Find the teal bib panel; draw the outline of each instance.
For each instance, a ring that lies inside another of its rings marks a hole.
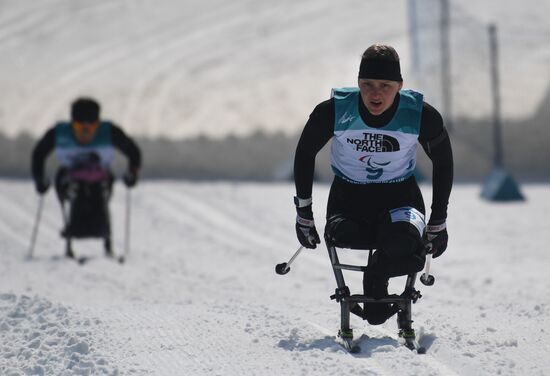
[[[91,165],[98,166],[104,169],[108,168],[114,158],[114,149],[111,138],[111,128],[112,124],[109,122],[100,122],[94,138],[90,143],[84,145],[78,143],[73,134],[72,127],[69,122],[63,122],[57,124],[55,128],[55,148],[56,156],[61,166],[71,169],[86,168]]]
[[[381,128],[371,127],[362,120],[359,113],[360,92],[358,88],[345,88],[341,89],[333,89],[333,95],[335,106],[335,115],[334,134],[331,146],[331,163],[334,173],[341,178],[350,182],[362,184],[377,183],[387,183],[403,181],[413,174],[416,164],[416,150],[420,126],[423,102],[422,94],[409,90],[403,90],[399,92],[400,98],[399,105],[394,116],[388,124]]]

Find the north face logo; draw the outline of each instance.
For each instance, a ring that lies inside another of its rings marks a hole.
[[[362,139],[358,139],[348,138],[347,143],[355,145],[355,150],[362,152],[395,152],[400,150],[400,146],[397,139],[388,135],[372,133],[363,133],[364,137]]]

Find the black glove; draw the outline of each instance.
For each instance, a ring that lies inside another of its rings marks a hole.
[[[295,203],[298,202],[296,208],[297,214],[295,227],[296,231],[297,237],[302,246],[312,249],[316,248],[317,244],[320,244],[320,239],[314,224],[311,201],[310,199],[308,206],[299,207],[300,200],[295,199]]]
[[[446,227],[446,221],[437,221],[439,222],[434,221],[429,223],[426,228],[426,245],[429,253],[433,253],[433,258],[436,258],[443,254],[447,247],[448,239],[448,235]]]
[[[34,179],[35,187],[36,191],[41,195],[45,194],[48,190],[50,186],[50,181],[41,177],[35,177]]]
[[[125,185],[129,188],[130,188],[134,187],[137,183],[138,177],[138,171],[140,171],[136,168],[130,168],[123,177],[123,181]]]

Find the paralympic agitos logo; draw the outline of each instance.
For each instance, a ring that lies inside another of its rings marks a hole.
[[[373,161],[373,156],[367,155],[359,158],[359,162],[366,163],[367,167],[365,169],[367,172],[367,178],[373,180],[379,179],[384,172],[384,167],[389,165],[391,163],[390,161],[384,162]]]
[[[400,151],[399,141],[393,137],[387,135],[381,134],[371,133],[363,133],[363,138],[347,138],[347,144],[353,144],[355,148],[355,151],[364,152],[391,152]]]

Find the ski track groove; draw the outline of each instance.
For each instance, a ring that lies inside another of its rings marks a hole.
[[[163,120],[166,116],[165,104],[170,96],[177,95],[182,84],[180,80],[196,69],[203,69],[208,66],[210,61],[218,62],[222,60],[224,56],[231,54],[233,51],[232,45],[228,43],[222,43],[215,48],[211,48],[210,52],[203,51],[203,47],[206,43],[196,43],[190,45],[200,48],[196,51],[190,50],[187,39],[175,40],[175,45],[164,49],[176,51],[168,55],[172,58],[163,60],[162,64],[156,64],[157,69],[156,75],[149,78],[150,84],[158,87],[157,92],[153,97],[152,103],[149,107],[149,111],[150,117],[149,121],[150,127],[155,127],[149,131],[157,132],[162,129]],[[208,34],[217,34],[224,35],[230,27],[243,29],[243,25],[247,25],[250,21],[240,15],[235,15],[222,17],[224,22],[217,21],[215,27],[211,26],[202,29],[198,36],[202,39],[209,41]],[[235,42],[243,45],[248,44],[257,37],[254,33],[241,33],[241,40]],[[185,62],[188,68],[182,71],[175,68]],[[140,91],[150,94],[152,89],[148,90],[145,88]],[[255,67],[249,67],[246,73],[250,74]],[[225,62],[231,64],[241,64],[237,61]],[[261,71],[256,74],[259,77],[263,76]],[[170,74],[168,79],[166,71],[175,73]],[[298,21],[295,25],[298,27],[302,25]],[[288,27],[285,32],[292,34]],[[185,54],[178,53],[178,51],[185,51]],[[213,67],[219,69],[219,65],[217,64]],[[187,87],[190,83],[185,83]],[[193,56],[193,60],[189,59]]]
[[[133,361],[139,359],[147,369],[155,370],[153,374],[166,375],[176,375],[184,368],[187,374],[198,374],[221,375],[227,374],[252,375],[258,374],[256,369],[250,367],[244,358],[237,356],[234,352],[242,353],[247,351],[245,340],[248,335],[241,328],[242,322],[224,322],[228,317],[217,318],[211,309],[204,310],[205,305],[192,304],[188,305],[172,305],[168,312],[164,309],[161,313],[153,307],[143,310],[132,310],[100,312],[108,325],[115,326],[128,333],[132,337],[114,339],[112,346],[121,352],[126,364],[122,365],[128,370]],[[233,335],[217,336],[211,325],[211,321],[219,321],[219,325],[233,325]],[[206,325],[186,325],[186,317],[196,315]],[[193,341],[192,338],[201,338],[201,341]]]
[[[461,375],[468,375],[477,373],[489,376],[493,374],[512,376],[520,374],[527,374],[540,375],[535,369],[531,370],[525,368],[519,369],[514,365],[520,358],[522,364],[539,363],[539,367],[543,367],[539,360],[545,359],[546,369],[550,369],[550,362],[546,355],[550,349],[550,346],[547,341],[537,346],[526,347],[525,342],[531,341],[530,336],[541,330],[538,328],[547,328],[543,315],[529,317],[528,321],[522,314],[527,312],[508,311],[505,304],[501,306],[495,306],[490,314],[491,318],[488,323],[480,327],[478,322],[473,322],[470,331],[463,333],[458,325],[447,324],[441,326],[438,332],[449,331],[458,338],[446,339],[448,347],[440,346],[437,353],[439,359],[444,363],[443,359],[450,361],[462,358]],[[477,363],[491,362],[491,354],[496,351],[500,352],[502,356],[498,361],[498,370],[491,372],[476,370],[475,364],[469,364],[468,359],[477,359]],[[514,330],[500,327],[496,328],[492,326],[490,322],[501,323],[510,323],[510,327],[514,326]],[[460,321],[464,317],[455,316],[448,320],[452,323]],[[492,334],[497,332],[501,333],[498,339],[493,338]],[[480,338],[480,332],[485,332],[484,336]]]
[[[205,12],[200,12],[199,16],[194,18],[189,22],[182,22],[180,18],[175,18],[173,26],[164,24],[152,34],[155,38],[144,45],[144,41],[136,50],[148,50],[148,54],[143,58],[151,62],[148,68],[140,74],[134,88],[130,93],[126,102],[122,117],[124,125],[142,121],[140,108],[143,107],[142,102],[147,103],[146,98],[151,97],[158,98],[158,95],[153,95],[158,87],[176,81],[173,77],[188,74],[189,68],[177,70],[177,66],[185,62],[189,63],[189,58],[195,57],[197,51],[192,51],[191,48],[196,48],[193,44],[189,47],[188,43],[197,37],[203,37],[203,31],[197,24],[209,26],[214,23],[210,18],[229,3],[224,3],[220,6]],[[161,120],[160,112],[164,113],[164,109],[159,109],[157,104],[152,111],[148,104],[147,116],[152,116]],[[175,33],[180,37],[174,39],[174,28],[179,31]],[[197,43],[200,49],[204,48],[203,43]],[[193,30],[192,26],[196,26],[197,30]],[[161,127],[161,122],[156,127]],[[189,81],[185,87],[189,87]]]
[[[352,315],[352,326],[364,352],[351,355],[335,341],[340,321],[338,305],[329,301],[324,289],[333,292],[335,283],[329,266],[321,269],[309,264],[303,274],[283,277],[265,274],[267,258],[275,255],[273,249],[252,253],[248,237],[238,238],[229,249],[218,247],[247,224],[255,228],[254,218],[247,215],[265,204],[271,216],[282,218],[288,214],[278,199],[265,202],[265,197],[282,195],[289,197],[293,187],[287,186],[286,191],[250,184],[241,189],[219,187],[196,183],[144,183],[134,195],[136,239],[135,263],[124,266],[101,260],[95,261],[83,268],[72,262],[26,263],[19,259],[17,236],[35,220],[36,200],[29,199],[31,181],[0,185],[0,212],[15,214],[0,220],[0,243],[6,248],[0,282],[16,294],[34,294],[73,307],[88,317],[100,317],[105,326],[100,325],[94,333],[105,339],[101,347],[124,375],[174,375],[184,369],[190,374],[226,375],[277,375],[286,370],[288,375],[408,375],[438,376],[495,375],[544,375],[549,364],[546,354],[550,348],[543,333],[548,324],[548,299],[542,295],[547,284],[543,265],[535,270],[536,261],[522,257],[523,248],[510,247],[489,251],[505,265],[494,274],[483,275],[483,264],[466,276],[464,270],[475,266],[472,260],[486,262],[478,247],[471,246],[470,226],[456,227],[456,245],[464,254],[450,253],[436,269],[449,272],[441,276],[439,289],[430,292],[431,299],[421,301],[413,316],[421,344],[428,344],[427,355],[417,355],[399,344],[395,322],[373,327]],[[496,206],[485,212],[504,217],[517,213],[521,218],[533,218],[543,230],[548,190],[547,186],[539,191],[530,190],[530,202],[517,207]],[[50,191],[43,212],[44,225],[38,236],[39,251],[48,254],[58,250],[57,245],[47,239],[57,236],[60,213],[55,197]],[[535,238],[520,238],[514,233],[502,235],[535,252],[537,259],[545,256],[546,235]],[[112,202],[115,213],[124,213],[124,191],[118,189]],[[243,273],[235,272],[235,253],[231,247],[243,247]],[[526,220],[509,225],[520,231],[534,226]],[[282,220],[274,220],[272,226],[287,226]],[[260,193],[247,203],[247,197],[259,189]],[[463,199],[477,195],[473,188]],[[522,279],[506,275],[518,272]],[[211,238],[205,237],[210,230],[216,234]],[[242,211],[232,217],[232,208]],[[469,307],[459,307],[467,299]],[[372,339],[360,339],[362,333]],[[256,234],[264,232],[260,225]],[[511,266],[508,259],[518,262]],[[328,261],[324,250],[323,261]]]
[[[35,221],[36,213],[21,212],[21,206],[13,199],[5,194],[7,192],[0,192],[0,211],[3,213],[11,213],[8,215],[4,215],[0,222],[0,229],[5,235],[14,240],[22,246],[24,250],[21,255],[26,255],[30,244],[31,232]],[[27,237],[23,238],[19,235],[28,233]],[[44,217],[44,211],[43,209],[42,220]]]
[[[211,52],[206,52],[202,51],[204,43],[196,43],[191,46],[198,46],[199,50],[195,51],[185,48],[181,48],[188,45],[189,41],[184,39],[174,41],[173,46],[165,47],[165,50],[176,50],[170,54],[171,58],[163,60],[162,64],[156,64],[156,73],[149,78],[150,83],[158,86],[158,92],[154,97],[151,107],[153,110],[148,112],[152,115],[149,124],[157,128],[155,132],[161,129],[166,112],[164,107],[168,97],[176,94],[181,86],[180,79],[186,76],[195,69],[203,69],[209,61],[221,61],[223,57],[233,52],[233,47],[227,43],[222,43],[216,48],[211,48]],[[200,33],[196,34],[202,39],[209,40],[208,34],[225,34],[227,29],[233,27],[241,28],[250,22],[246,17],[237,13],[230,16],[223,12],[223,22],[217,21],[214,27],[210,25],[206,28],[202,28]],[[250,32],[242,34],[241,39],[238,43],[247,44],[257,36]],[[182,71],[175,68],[183,63],[187,63],[187,69]],[[151,90],[141,89],[140,92],[146,92],[150,94]],[[287,27],[284,32],[291,34],[291,30]],[[166,71],[175,73],[170,74],[169,79],[166,76]],[[298,20],[294,26],[298,27],[302,25]],[[184,51],[187,53],[178,55],[177,51]],[[194,57],[194,61],[190,61],[189,57]],[[248,73],[255,67],[249,67]],[[261,72],[258,72],[257,76],[261,77]],[[196,60],[198,55],[201,60]],[[237,61],[232,64],[239,64]]]
[[[377,340],[378,338],[371,336],[366,332],[374,331],[399,343],[395,351],[401,351],[405,354],[410,354],[412,359],[404,359],[404,361],[414,361],[415,365],[421,364],[423,369],[423,374],[436,376],[440,375],[451,376],[458,376],[465,373],[457,373],[442,361],[431,355],[429,349],[426,354],[417,354],[408,349],[403,345],[398,337],[392,332],[382,327],[365,324],[367,331],[354,328],[354,335],[356,339],[363,335],[367,335],[368,338],[361,341],[360,344],[362,351],[357,354],[348,354],[351,356],[365,360],[364,349],[369,340]],[[383,367],[377,359],[368,353],[368,360],[375,362],[374,370],[376,375],[382,376],[393,375],[393,371]],[[314,322],[307,322],[310,326],[316,329],[320,332],[336,339],[334,332]],[[430,368],[432,372],[426,371],[425,366]],[[372,364],[368,363],[368,367],[372,370]]]
[[[0,194],[0,207],[2,212],[10,212],[10,218],[6,220],[1,220],[3,230],[6,234],[15,239],[24,247],[21,254],[26,256],[28,252],[33,228],[35,224],[38,205],[38,200],[32,200],[35,207],[30,211],[27,205],[21,202],[16,200],[17,192],[2,192],[5,194]],[[33,256],[39,258],[44,256],[43,250],[52,248],[57,243],[59,250],[57,254],[62,255],[64,251],[65,243],[64,239],[59,235],[62,227],[61,212],[56,215],[52,204],[59,206],[52,198],[47,196],[42,198],[44,200],[40,222],[38,228]],[[26,234],[27,236],[23,238],[15,234]],[[16,197],[9,197],[13,194]]]
[[[47,98],[58,93],[64,88],[70,88],[75,81],[80,81],[84,76],[88,79],[92,79],[95,73],[105,73],[109,71],[108,67],[112,66],[117,61],[121,61],[127,59],[133,59],[133,56],[128,56],[128,52],[124,47],[128,41],[114,39],[94,46],[84,48],[70,55],[65,59],[61,60],[58,69],[58,74],[53,73],[54,76],[59,77],[52,86],[51,82],[51,71],[47,76],[34,78],[35,84],[30,86],[35,86],[35,95],[29,99],[30,103],[19,113],[14,113],[14,124],[25,124],[31,120],[24,117],[37,118],[29,109],[39,109],[41,114],[39,122],[41,126],[48,119],[52,118],[57,109],[46,110],[37,104],[42,103]],[[170,35],[170,29],[167,25],[165,33],[147,33],[144,38],[140,38],[141,42],[140,49],[148,50],[151,47],[157,46]],[[50,85],[40,85],[39,82],[47,79]]]
[[[225,217],[226,213],[218,210],[218,207],[211,202],[205,203],[205,201],[200,201],[205,205],[199,205],[197,204],[199,197],[195,197],[195,192],[190,190],[186,190],[181,192],[185,197],[184,207],[187,203],[187,212],[193,213],[195,219],[197,213],[209,213],[209,219],[214,218],[218,219],[209,223],[210,226],[214,225],[221,229],[224,228],[227,232],[229,223],[232,223],[229,218]],[[456,374],[442,363],[436,360],[434,361],[427,361],[423,359],[423,363],[428,366],[434,371],[433,375],[442,374],[452,376]],[[172,196],[172,199],[181,203],[182,199],[180,195],[176,196],[176,193],[170,192],[163,192],[164,197],[165,195]],[[380,365],[380,370],[376,370],[377,374],[386,375],[392,374],[389,371],[384,369]],[[237,227],[230,228],[230,232],[240,233],[241,230],[238,225]],[[388,333],[378,329],[378,331],[382,334],[388,335]],[[325,328],[324,334],[330,333],[330,331]],[[193,203],[195,205],[188,205],[189,203]],[[394,335],[390,338],[396,339]],[[431,355],[429,359],[434,359]],[[407,348],[406,351],[410,351]]]
[[[231,195],[224,196],[225,192],[212,185],[204,188],[210,191],[207,204],[212,206],[229,217],[233,217],[236,222],[241,223],[245,223],[252,215],[257,217],[259,213],[265,212],[265,202],[251,202],[250,197],[255,193],[236,182],[235,189],[231,191]],[[273,219],[279,216],[274,213],[270,214],[272,215],[259,217],[259,223],[257,223],[257,228],[269,232],[269,236],[274,239],[274,242],[288,239],[292,239],[292,246],[294,246],[296,239],[293,233],[295,221],[294,222],[295,211],[293,203],[288,203],[288,220],[289,227],[278,226],[279,222],[274,222]],[[197,191],[187,191],[197,199],[200,197]],[[245,208],[245,210],[236,210],[236,207]]]
[[[211,238],[209,231],[209,229],[201,225],[204,221],[197,221],[194,217],[190,216],[184,211],[181,210],[178,200],[169,200],[162,197],[163,193],[158,191],[154,194],[158,197],[151,201],[147,198],[145,198],[143,205],[149,213],[154,215],[157,214],[157,210],[159,206],[164,210],[159,211],[159,215],[167,211],[173,214],[171,217],[172,221],[162,223],[163,226],[169,226],[179,230],[174,234],[183,235],[188,231],[196,233],[201,235],[201,239],[207,239]],[[170,233],[167,228],[166,233]],[[174,232],[172,232],[173,237]]]
[[[250,243],[254,243],[255,247],[277,250],[276,239],[269,239],[269,235],[263,236],[257,235],[247,227],[236,222],[226,215],[207,203],[203,200],[198,201],[188,197],[182,197],[179,193],[175,193],[170,191],[163,191],[162,196],[174,204],[184,208],[187,213],[192,213],[194,218],[202,222],[210,228],[226,233],[234,239],[238,240],[247,248],[252,248]]]
[[[187,198],[183,198],[177,193],[165,190],[158,194],[167,198],[174,205],[181,208],[189,213],[193,213],[194,220],[202,224],[211,231],[228,234],[226,238],[231,238],[230,246],[222,245],[221,249],[230,250],[241,257],[253,253],[259,258],[261,257],[265,263],[273,263],[273,269],[276,263],[285,262],[290,258],[295,251],[294,247],[290,249],[288,245],[277,246],[280,242],[276,239],[271,240],[269,235],[256,234],[247,227],[242,225],[228,216],[211,206],[203,200],[200,201]],[[302,252],[301,258],[316,264],[319,267],[326,267],[328,262],[328,257],[323,251],[323,246],[322,245],[312,252]],[[205,236],[212,239],[212,232],[207,232]],[[219,239],[219,234],[213,240]],[[321,255],[314,251],[321,251]]]
[[[418,360],[431,368],[436,372],[435,375],[455,376],[459,376],[460,374],[456,372],[448,366],[442,361],[431,355],[428,347],[426,354],[415,354],[413,355],[418,356]],[[399,342],[399,338],[395,334],[384,328],[377,326],[369,326],[368,328],[373,330],[383,335],[385,335]]]
[[[188,76],[194,68],[191,64],[199,67],[214,57],[221,59],[224,55],[217,49],[211,48],[205,52],[205,44],[201,41],[214,32],[219,30],[219,34],[223,35],[222,31],[226,23],[232,22],[233,16],[237,11],[229,13],[223,8],[235,8],[234,3],[222,3],[222,5],[203,13],[193,19],[192,23],[195,28],[191,28],[186,22],[180,22],[179,27],[186,26],[177,34],[181,37],[173,39],[174,29],[167,29],[163,44],[157,43],[152,45],[148,52],[147,59],[154,60],[154,64],[148,69],[144,73],[133,92],[123,116],[124,122],[130,124],[134,122],[138,112],[140,99],[147,97],[152,98],[150,103],[147,107],[147,114],[149,127],[148,131],[153,133],[164,129],[167,98],[172,95],[178,95],[182,84],[180,78]],[[196,91],[189,88],[192,82],[184,82],[188,93],[193,93]],[[172,87],[178,89],[171,92]],[[229,45],[227,52],[231,52]],[[186,69],[179,69],[183,65]],[[224,43],[219,47],[225,47]]]
[[[55,81],[55,85],[35,85],[34,94],[22,111],[13,115],[13,124],[28,124],[30,120],[24,117],[37,118],[29,109],[35,108],[40,109],[39,121],[40,125],[47,122],[58,109],[54,108],[45,111],[39,104],[53,95],[65,91],[61,89],[73,87],[73,83],[85,77],[89,80],[98,74],[103,74],[109,71],[108,67],[113,66],[115,62],[134,59],[133,55],[128,57],[127,49],[121,48],[127,41],[115,39],[115,40],[102,43],[95,46],[82,49],[64,59],[58,69],[60,73],[59,79]],[[183,48],[188,42],[189,35],[185,29],[177,33],[181,37],[173,39],[174,27],[185,27],[186,23],[174,16],[173,23],[160,25],[163,30],[152,33],[147,33],[139,38],[140,42],[135,48],[137,54],[141,51],[149,51],[147,56],[156,55],[162,57],[164,61],[168,61],[168,68],[173,67],[193,54],[188,52],[189,48]],[[219,22],[209,22],[207,16],[204,23],[209,26],[205,31],[211,33],[210,29],[223,29]],[[205,30],[199,28],[191,31],[191,35],[197,35],[204,39]],[[165,63],[154,62],[153,67],[159,65],[164,68],[157,74],[164,74],[166,70]],[[136,92],[151,94],[151,92],[146,86]],[[158,86],[158,78],[154,76],[148,82]],[[230,17],[222,17],[227,13],[221,13],[223,22],[232,22]],[[172,50],[181,51],[174,56],[165,53]],[[52,72],[43,78],[50,80]],[[89,7],[95,11],[99,5]],[[150,74],[148,69],[140,73]],[[199,48],[203,48],[201,43],[198,43]],[[47,18],[49,14],[45,14],[43,18]],[[204,13],[208,16],[211,12]],[[37,82],[43,79],[37,78]],[[128,124],[132,124],[131,120]]]
[[[370,357],[366,366],[367,369],[375,375],[380,376],[390,376],[394,374],[391,371],[381,365],[380,361],[372,357]],[[334,332],[316,323],[312,322],[308,322],[309,325],[325,335],[333,337],[337,344],[337,337]],[[357,354],[352,354],[348,352],[349,356],[359,357],[361,353]],[[342,345],[338,344],[338,346],[342,346],[343,351],[347,352]]]
[[[202,199],[199,199],[198,195],[186,186],[185,191],[176,193],[171,190],[163,190],[158,192],[159,196],[166,198],[171,202],[173,206],[181,207],[185,212],[193,213],[192,218],[205,226],[211,230],[219,231],[226,234],[237,243],[231,243],[231,248],[247,254],[254,251],[268,262],[276,262],[287,261],[292,255],[295,250],[294,247],[290,248],[279,240],[272,238],[270,234],[257,234],[248,227],[235,220],[225,212],[221,211],[211,203]],[[324,247],[322,243],[317,249],[310,252],[302,252],[301,258],[306,259],[314,263],[319,267],[326,267],[327,263],[328,257],[323,250]],[[182,193],[193,195],[196,199],[182,196]],[[213,235],[209,234],[207,236],[211,237]]]
[[[32,7],[20,8],[20,11],[15,14],[11,13],[6,19],[0,19],[0,30],[3,32],[0,35],[0,45],[15,42],[19,34],[25,34],[29,31],[35,30],[39,24],[41,26],[50,24],[47,21],[51,20],[51,15],[56,14],[55,9],[65,9],[66,5],[59,5],[59,0],[53,7],[51,3],[41,6],[34,2],[21,2],[18,4],[32,4]],[[48,11],[43,14],[42,10]]]
[[[206,201],[201,199],[201,192],[189,186],[183,193],[193,199],[192,202],[200,202],[204,204],[206,212],[213,212],[217,213],[219,217],[223,217],[228,222],[239,224],[234,228],[238,232],[249,229],[246,225],[242,225],[258,210],[263,208],[251,207],[251,204],[245,200],[237,200],[241,194],[247,195],[247,193],[241,191],[237,188],[236,190],[231,197],[225,197],[216,191],[216,187],[205,186],[203,189],[209,191],[208,195],[210,199]],[[270,233],[265,232],[260,238],[269,240],[270,244],[280,242],[279,237],[275,237]],[[243,208],[244,210],[239,211],[235,208]],[[294,213],[290,212],[292,219]],[[292,226],[295,223],[291,222]]]
[[[124,41],[114,40],[92,47],[87,47],[68,55],[63,59],[59,60],[59,64],[55,65],[56,72],[47,72],[45,76],[27,77],[25,83],[26,87],[32,87],[33,95],[27,98],[27,104],[13,114],[11,121],[16,127],[20,125],[38,123],[40,127],[51,122],[59,108],[52,106],[48,107],[40,106],[48,98],[54,97],[64,92],[70,92],[69,85],[86,77],[90,78],[89,72],[96,70],[108,71],[105,67],[120,59],[124,54],[123,49]],[[19,34],[26,34],[27,29],[32,29],[39,24],[41,32],[55,31],[56,27],[62,34],[66,24],[66,20],[58,18],[58,12],[47,7],[42,7],[48,12],[36,14],[34,7],[30,13],[42,18],[30,26],[20,31]],[[91,11],[95,13],[104,9],[112,7],[110,3],[96,3],[92,5],[77,8],[79,12],[85,13]],[[58,9],[66,9],[66,5],[58,5]],[[23,18],[24,20],[31,17],[27,13]],[[52,82],[52,76],[59,79]]]
[[[204,47],[227,34],[240,36],[236,43],[245,44],[257,37],[257,33],[262,32],[261,20],[274,13],[289,16],[285,12],[293,6],[291,2],[256,9],[253,27],[246,27],[250,22],[250,8],[255,6],[254,2],[239,3],[224,3],[206,12],[194,12],[192,17],[185,13],[183,18],[164,9],[154,12],[163,17],[164,22],[148,26],[141,35],[136,35],[129,55],[120,45],[128,43],[117,38],[104,41],[93,47],[84,47],[69,55],[52,68],[57,71],[33,78],[28,76],[26,85],[33,93],[22,110],[13,114],[13,123],[19,130],[33,123],[42,126],[47,123],[61,110],[60,105],[44,108],[38,104],[60,93],[72,93],[79,86],[74,84],[84,77],[91,83],[100,75],[105,75],[132,60],[143,51],[148,51],[141,59],[150,62],[147,69],[141,70],[132,84],[134,88],[122,101],[125,109],[122,113],[123,124],[134,124],[143,123],[142,108],[148,108],[146,133],[155,133],[165,129],[164,125],[171,108],[166,103],[167,98],[177,95],[182,84],[189,88],[190,82],[184,82],[186,76],[196,68],[204,66],[205,62],[214,61],[214,69],[221,67],[216,63],[232,52],[231,43],[221,43],[216,49]],[[64,24],[55,10],[66,8],[68,2],[55,2],[53,10],[49,6],[23,8],[19,13],[22,23],[10,33],[25,35],[25,31],[40,28],[45,32],[63,32]],[[321,25],[334,17],[333,5],[326,5],[321,10],[316,3],[309,6],[303,6],[289,18],[276,24],[264,27],[279,29],[278,33],[285,33],[290,42],[295,29],[304,27],[302,17],[311,17],[328,13],[317,22]],[[280,45],[285,43],[268,33],[263,43],[251,45],[255,54],[262,55],[266,46]],[[84,10],[96,16],[114,7],[120,7],[123,12],[125,3],[87,5]],[[263,77],[266,70],[260,65],[248,67],[247,75]],[[235,61],[225,61],[230,64],[239,65],[243,63],[241,53]],[[233,28],[244,29],[244,33],[230,34]],[[311,46],[300,54],[310,54],[316,50]],[[200,110],[197,115],[200,119],[208,114]],[[51,77],[60,77],[55,83],[51,84]],[[345,20],[347,12],[338,17]],[[243,114],[236,114],[237,118],[241,118]],[[183,64],[186,69],[178,69]]]
[[[29,249],[33,226],[35,225],[39,196],[36,196],[36,200],[30,200],[20,201],[16,198],[21,195],[16,186],[11,189],[3,189],[0,193],[0,211],[4,213],[9,212],[11,217],[0,220],[0,230],[17,241],[24,247],[21,254],[27,255]],[[38,229],[34,251],[34,258],[38,259],[42,259],[46,256],[63,256],[65,247],[65,239],[61,237],[60,232],[63,226],[61,214],[60,206],[52,187],[43,198],[43,205],[41,217]],[[74,242],[73,247],[77,253],[83,255],[92,253],[97,254],[98,246],[94,244],[82,243],[78,240]],[[119,199],[113,199],[114,206],[118,206]],[[45,251],[50,251],[57,248],[57,252],[53,253],[49,252],[45,254]],[[15,235],[17,234],[27,234],[25,238]],[[113,236],[113,244],[117,240],[116,236]],[[113,220],[113,210],[111,210],[111,216]],[[29,181],[28,185],[33,185]]]
[[[126,312],[121,321],[113,323],[120,326],[122,322],[132,323],[128,330],[138,337],[132,339],[138,343],[146,338],[154,338],[159,339],[149,344],[146,359],[147,368],[169,374],[182,367],[192,369],[198,372],[213,372],[226,370],[236,374],[246,375],[251,374],[231,363],[230,357],[224,360],[225,363],[219,364],[219,355],[210,359],[217,367],[209,367],[197,361],[198,351],[212,351],[207,348],[200,349],[188,348],[182,342],[181,338],[191,338],[200,335],[200,331],[190,333],[175,317],[160,323],[160,327],[153,328],[147,324],[155,321],[156,313],[148,312],[144,315],[135,315],[131,312]],[[186,187],[181,193],[177,193],[163,191],[158,197],[169,197],[166,205],[179,213],[178,206],[185,206],[185,213],[173,224],[179,228],[181,219],[195,218],[202,213],[207,213],[207,218],[200,218],[206,226],[199,225],[198,228],[214,228],[227,231],[231,234],[239,234],[246,229],[239,225],[234,225],[227,213],[231,212],[229,204],[222,212],[215,203],[196,204],[200,198],[192,187]],[[2,191],[0,203],[3,212],[14,212],[17,216],[10,218],[9,222],[2,221],[1,231],[9,235],[22,232],[12,226],[26,225],[30,226],[29,219],[25,212],[27,206],[10,197],[14,191]],[[458,375],[436,359],[430,356],[428,351],[427,356],[421,356],[423,363],[438,374],[453,375]],[[375,375],[391,375],[390,371],[382,367],[379,361],[373,360],[375,365],[369,363],[369,372]],[[42,227],[46,236],[55,228],[54,224],[44,220]],[[308,323],[324,334],[335,336],[331,331],[317,324]],[[217,342],[222,348],[238,346],[240,341],[224,343]],[[368,327],[382,334],[395,338],[389,331],[375,327]],[[17,237],[13,235],[13,239],[18,239],[22,245],[29,245]],[[46,214],[50,212],[44,205],[43,220]],[[244,243],[250,241],[249,237],[244,237]],[[137,356],[143,357],[144,353]]]

